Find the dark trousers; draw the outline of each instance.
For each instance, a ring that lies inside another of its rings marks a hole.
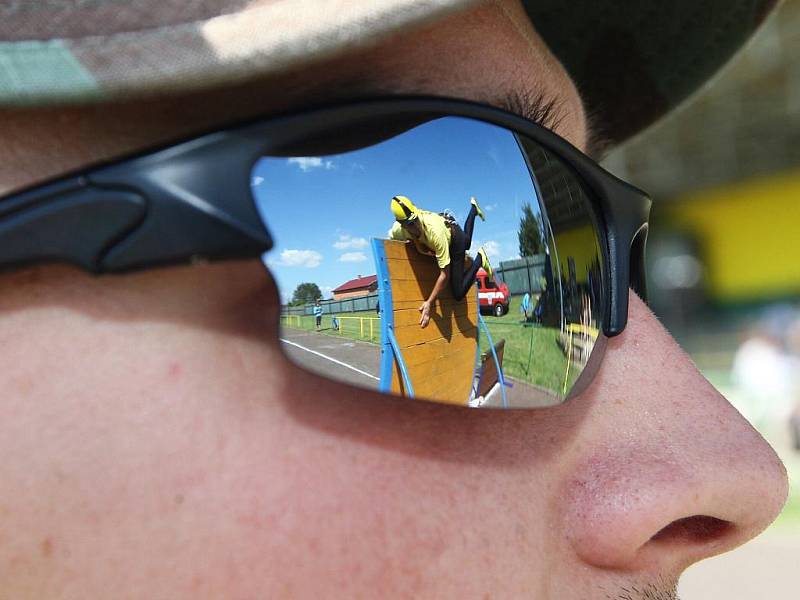
[[[470,211],[465,221],[463,229],[455,223],[451,227],[451,240],[449,248],[450,256],[450,281],[452,293],[457,301],[463,299],[476,280],[477,271],[483,266],[481,257],[477,255],[469,269],[465,271],[464,266],[467,251],[471,245],[474,223],[477,212],[475,207],[471,206]]]

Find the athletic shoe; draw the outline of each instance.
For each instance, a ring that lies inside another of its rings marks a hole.
[[[481,258],[482,262],[482,267],[486,272],[488,278],[493,280],[493,270],[490,264],[488,256],[484,248],[482,247],[478,250],[478,254]]]
[[[475,207],[477,215],[478,216],[484,221],[486,220],[484,214],[477,201],[475,197],[471,197],[470,202],[471,205]]]

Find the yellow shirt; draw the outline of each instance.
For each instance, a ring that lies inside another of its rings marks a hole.
[[[425,211],[420,211],[417,218],[421,229],[421,234],[420,238],[414,238],[396,221],[389,232],[389,239],[405,241],[410,239],[421,254],[435,255],[440,270],[444,268],[451,263],[449,248],[452,234],[443,217],[436,213]]]

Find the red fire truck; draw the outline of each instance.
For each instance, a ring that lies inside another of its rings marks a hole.
[[[490,312],[496,316],[502,316],[508,312],[510,299],[511,296],[507,285],[501,281],[495,281],[488,279],[486,271],[482,268],[477,271],[476,280],[478,285],[479,305],[482,312]]]

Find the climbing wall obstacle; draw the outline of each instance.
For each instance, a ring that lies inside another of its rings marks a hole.
[[[449,284],[439,295],[427,327],[421,328],[419,307],[431,293],[439,273],[435,258],[418,253],[412,244],[391,240],[373,239],[372,244],[378,276],[382,342],[380,389],[395,394],[455,404],[467,405],[472,394],[478,360],[478,302],[477,289],[473,288],[461,301],[454,300]]]

